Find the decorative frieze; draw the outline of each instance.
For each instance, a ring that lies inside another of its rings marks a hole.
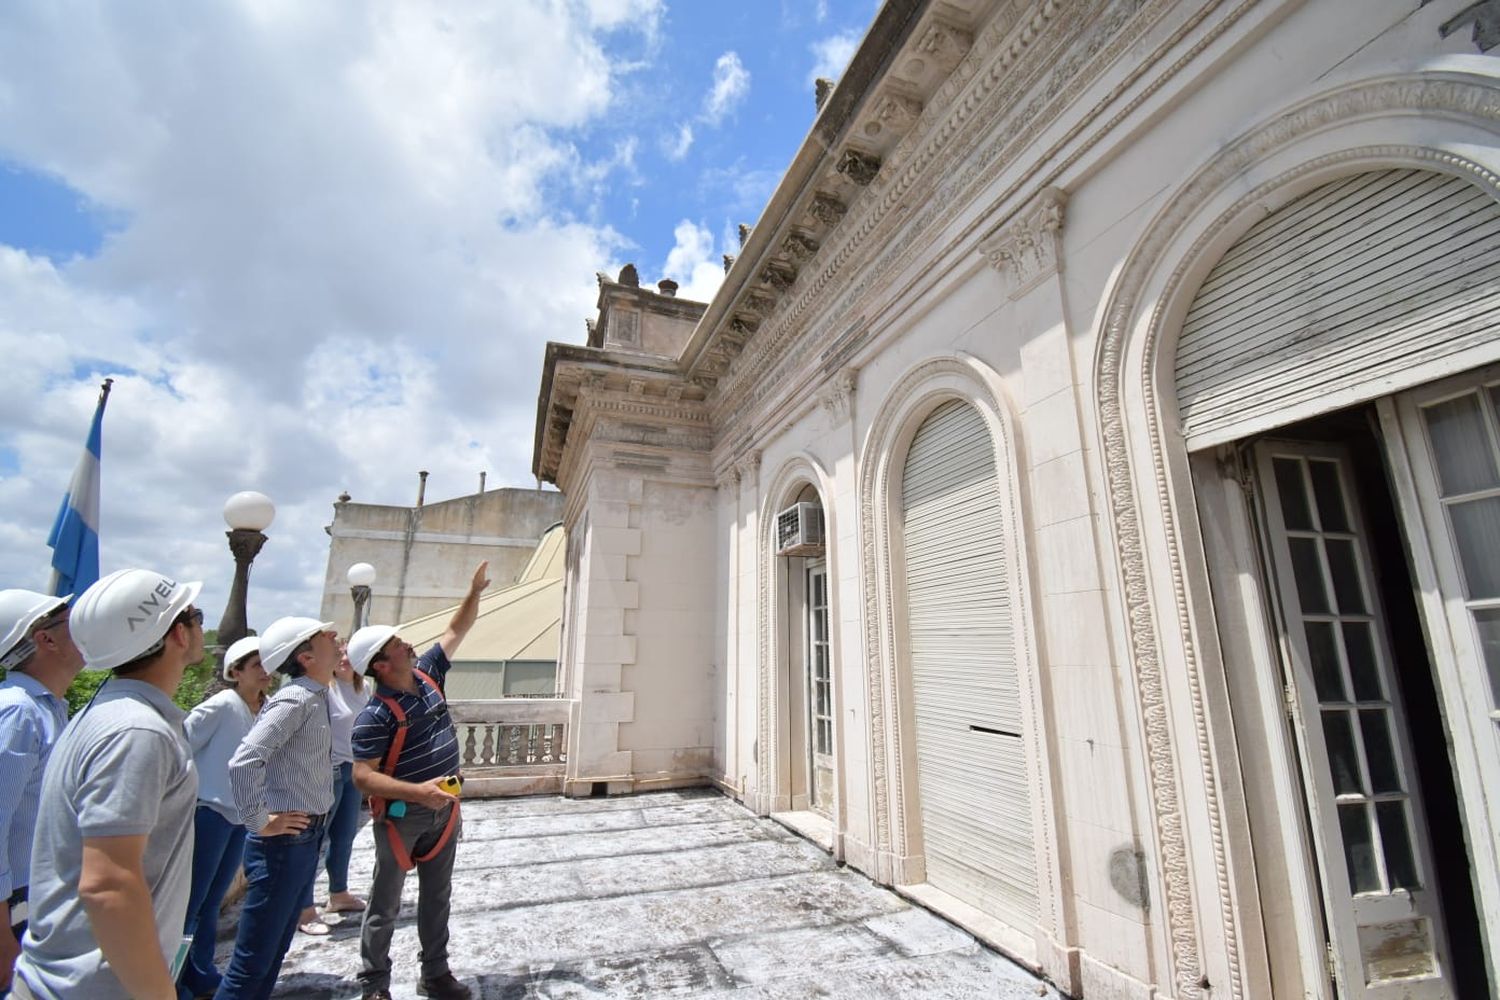
[[[1057,188],[1045,188],[1007,224],[980,242],[979,249],[989,263],[1007,279],[1009,296],[1015,299],[1057,271],[1066,194]]]

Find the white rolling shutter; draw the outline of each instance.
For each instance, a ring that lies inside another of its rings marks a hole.
[[[904,467],[902,493],[911,665],[915,702],[918,783],[928,882],[1020,929],[1029,927],[1037,918],[1035,853],[1022,727],[1007,561],[992,440],[976,409],[953,400],[937,408],[918,429]]]
[[[1191,449],[1212,445],[1405,388],[1500,357],[1500,204],[1479,188],[1448,175],[1416,170],[1391,170],[1358,174],[1315,189],[1268,216],[1245,234],[1220,260],[1199,290],[1186,317],[1176,356],[1176,385],[1184,433]]]

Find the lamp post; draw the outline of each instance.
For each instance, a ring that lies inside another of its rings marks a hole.
[[[368,562],[359,562],[350,566],[347,572],[347,579],[351,587],[351,594],[354,604],[354,613],[351,634],[367,624],[367,605],[371,595],[371,588],[377,577],[377,570]]]
[[[252,490],[233,494],[224,505],[223,516],[230,529],[226,534],[235,563],[235,574],[228,602],[218,627],[218,643],[227,646],[249,634],[246,606],[250,565],[267,539],[264,530],[274,521],[275,505],[263,494]]]

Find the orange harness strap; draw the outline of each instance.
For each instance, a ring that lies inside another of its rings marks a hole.
[[[447,822],[437,842],[431,850],[414,858],[410,855],[393,822],[386,815],[386,800],[371,796],[372,814],[378,819],[383,820],[393,856],[402,871],[410,871],[418,864],[430,860],[443,850],[454,833],[460,814],[460,803],[454,802]],[[396,721],[397,729],[381,767],[381,772],[393,777],[410,724],[404,711],[396,700],[377,693],[376,697],[390,709]],[[422,671],[414,670],[415,675],[443,696],[441,689]]]

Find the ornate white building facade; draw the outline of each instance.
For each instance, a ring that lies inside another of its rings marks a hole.
[[[1500,990],[1500,160],[1500,4],[1447,0],[894,0],[885,4],[707,309],[601,277],[601,315],[586,346],[550,346],[539,407],[535,471],[565,490],[569,551],[561,675],[573,704],[567,786],[575,795],[711,781],[763,813],[778,814],[875,879],[897,885],[1081,997],[1470,997]]]

